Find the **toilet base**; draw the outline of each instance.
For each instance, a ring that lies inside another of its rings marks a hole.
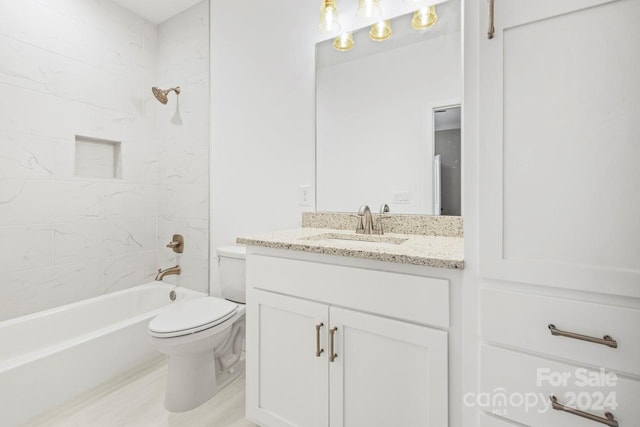
[[[196,408],[210,399],[219,391],[241,376],[244,370],[244,363],[238,363],[234,366],[216,375],[214,361],[210,351],[196,355],[191,354],[187,357],[174,356],[169,359],[168,375],[165,402],[165,408],[171,412],[184,412]]]

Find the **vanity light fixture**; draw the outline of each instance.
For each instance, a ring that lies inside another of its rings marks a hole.
[[[349,33],[344,33],[334,39],[333,45],[336,50],[341,51],[347,51],[351,50],[354,46],[354,40],[353,35],[350,31]]]
[[[412,27],[417,30],[424,30],[429,28],[436,24],[438,20],[438,17],[436,11],[436,7],[432,5],[428,7],[423,8],[414,12],[411,24]]]
[[[369,39],[376,41],[384,41],[390,38],[392,35],[391,20],[384,20],[376,23],[372,25],[369,34]]]
[[[338,16],[338,10],[336,0],[322,0],[322,4],[320,12],[320,21],[318,27],[321,31],[329,33],[334,33],[340,31],[340,26]]]
[[[378,18],[381,14],[381,9],[379,4],[379,0],[359,0],[358,8],[356,14],[359,19],[368,20],[374,18]]]

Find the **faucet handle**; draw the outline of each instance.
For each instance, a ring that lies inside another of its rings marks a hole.
[[[377,226],[375,228],[375,234],[382,235],[384,234],[383,225],[382,220],[391,218],[392,216],[393,215],[389,215],[379,214],[380,215],[376,215],[377,222]]]
[[[184,238],[182,235],[178,234],[174,234],[172,238],[172,241],[166,245],[167,248],[171,248],[175,253],[183,253],[184,249]]]
[[[391,212],[388,204],[385,203],[381,205],[379,213],[382,214]]]

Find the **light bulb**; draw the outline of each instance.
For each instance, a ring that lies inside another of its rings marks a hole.
[[[333,45],[336,50],[341,51],[347,51],[351,50],[354,46],[354,39],[352,33],[344,33],[334,39]]]
[[[359,4],[356,15],[360,19],[370,19],[379,17],[381,14],[381,9],[379,4],[379,0],[359,0]]]
[[[383,41],[388,39],[392,36],[391,21],[389,20],[384,20],[376,23],[372,25],[369,34],[369,39],[376,41]]]
[[[338,11],[337,6],[335,0],[323,0],[323,1],[320,13],[320,21],[318,27],[322,32],[332,33],[340,31],[340,26],[338,18]]]
[[[414,12],[413,17],[411,24],[414,29],[419,30],[423,30],[427,29],[431,27],[437,23],[438,19],[435,6],[430,6]]]

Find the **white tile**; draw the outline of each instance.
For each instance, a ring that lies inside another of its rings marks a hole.
[[[104,36],[85,23],[56,12],[32,0],[10,1],[6,0],[2,2],[3,11],[0,15],[0,33],[27,43],[39,46],[56,53],[73,58],[79,61],[99,66],[103,64],[103,56]]]
[[[0,179],[20,178],[37,179],[44,179],[55,178],[59,173],[56,162],[57,153],[61,144],[59,140],[30,135],[7,132],[0,132]]]
[[[88,222],[81,222],[59,223],[54,224],[53,246],[54,260],[56,264],[68,263],[83,257],[97,258],[104,256],[104,249],[102,245],[102,239],[104,231],[103,220],[98,219]]]
[[[0,105],[0,130],[37,135],[53,138],[68,139],[78,134],[88,136],[101,136],[101,112],[100,108],[55,96],[24,89],[0,83],[0,98],[4,100]]]
[[[150,252],[143,252],[127,255],[122,255],[106,258],[104,266],[103,277],[103,287],[102,291],[105,293],[113,292],[138,285],[150,280],[150,276],[155,276],[156,266],[155,251]]]
[[[194,146],[187,145],[172,144],[160,153],[159,168],[158,170],[160,183],[207,183],[209,178],[209,148],[205,145]]]
[[[105,256],[112,256],[130,254],[143,251],[143,246],[144,238],[143,234],[144,228],[144,221],[141,217],[134,219],[125,219],[104,221],[102,225],[101,247],[103,248]]]
[[[208,183],[195,183],[193,184],[172,184],[161,186],[159,195],[160,217],[167,219],[181,218],[208,219],[209,207],[209,190]]]
[[[4,242],[0,247],[0,271],[7,272],[30,269],[47,266],[52,264],[52,237],[53,233],[50,225],[29,225],[31,226],[8,227],[0,227],[0,242]]]
[[[94,259],[79,259],[73,263],[55,266],[39,268],[4,274],[3,279],[0,283],[0,298],[3,308],[0,312],[0,320],[6,319],[47,309],[99,295],[101,294],[101,281],[102,261]]]

